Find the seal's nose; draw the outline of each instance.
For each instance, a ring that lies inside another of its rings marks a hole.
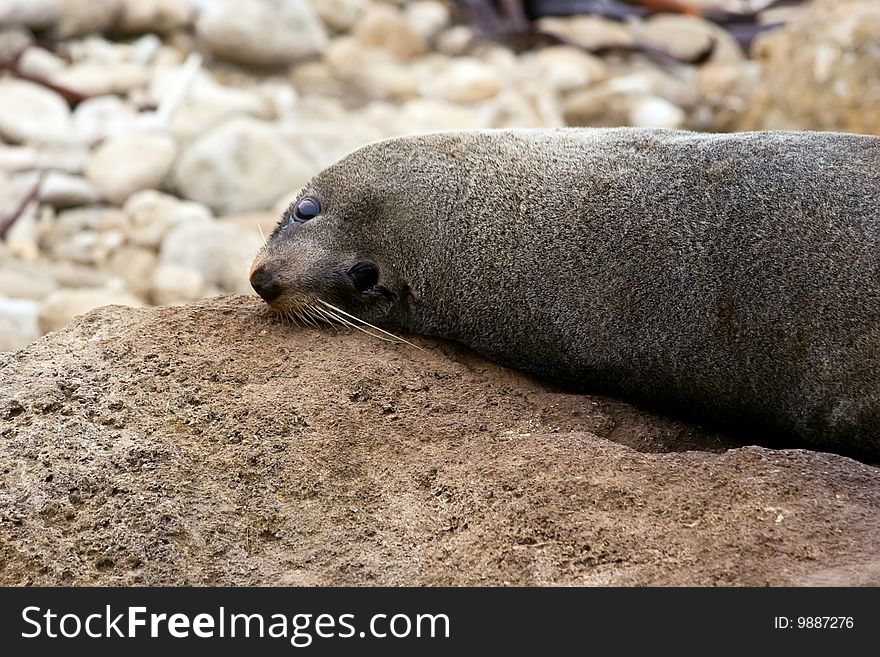
[[[257,293],[261,297],[267,302],[272,302],[280,296],[282,288],[273,274],[269,272],[263,267],[259,267],[252,272],[250,278],[250,282],[253,288]]]

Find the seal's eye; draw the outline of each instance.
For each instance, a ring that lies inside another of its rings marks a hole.
[[[350,269],[348,273],[356,289],[360,292],[365,292],[373,288],[378,281],[379,274],[378,269],[372,264],[367,262],[363,262],[355,265]]]
[[[301,223],[312,219],[320,214],[321,210],[319,202],[312,197],[305,197],[296,203],[293,210],[293,216],[294,220]]]

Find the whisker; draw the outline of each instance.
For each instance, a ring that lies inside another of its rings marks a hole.
[[[425,349],[406,340],[394,334],[377,327],[362,319],[350,314],[335,306],[321,299],[317,299],[320,303],[329,308],[336,313],[340,314],[362,324],[393,338],[397,341],[407,344],[422,351],[426,351]]]
[[[334,318],[321,312],[321,309],[311,305],[306,306],[307,312],[317,321],[328,324],[333,329],[336,334],[340,334],[340,326],[338,322],[336,322]]]
[[[310,306],[311,311],[323,322],[325,322],[332,327],[337,334],[341,333],[341,329],[349,329],[353,328],[350,323],[335,315],[321,308],[314,306]]]
[[[267,241],[262,229],[261,225],[257,222],[257,227],[259,231],[263,244],[264,247],[268,246],[267,245]]]
[[[316,309],[351,328],[362,332],[374,338],[384,341],[394,343],[398,342],[397,340],[393,340],[383,336],[372,333],[364,328],[346,320],[324,309],[318,309],[316,306]]]
[[[300,315],[303,319],[304,325],[307,324],[315,328],[320,328],[319,324],[316,322],[314,317],[308,311],[306,307],[299,307],[298,311]]]

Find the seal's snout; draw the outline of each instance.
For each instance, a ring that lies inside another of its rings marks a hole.
[[[281,295],[282,287],[274,273],[270,272],[265,267],[261,266],[253,270],[250,277],[250,282],[253,288],[261,298],[262,297],[268,304],[275,300]]]

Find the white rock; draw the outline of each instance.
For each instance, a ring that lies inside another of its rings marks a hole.
[[[395,126],[397,134],[414,133],[443,130],[474,129],[488,127],[490,117],[484,113],[479,113],[461,106],[440,100],[420,99],[415,99],[402,105],[399,112]]]
[[[438,35],[436,45],[437,51],[448,56],[457,56],[465,54],[475,39],[474,32],[471,27],[464,25],[455,25]]]
[[[33,33],[25,27],[14,23],[8,25],[0,23],[0,61],[11,61],[20,56],[28,48],[33,45],[34,37]]]
[[[13,262],[4,264],[0,271],[0,298],[4,297],[18,299],[41,300],[58,287],[51,276],[41,267],[31,263]]]
[[[60,0],[3,0],[0,4],[0,25],[23,25],[33,29],[43,29],[54,25],[60,17]]]
[[[233,226],[216,222],[211,224],[185,224],[172,229],[164,239],[160,251],[160,265],[175,265],[200,273],[206,284],[215,286],[227,292],[248,293],[250,289],[248,278],[250,267],[256,254],[263,244],[260,237],[248,231],[243,231]]]
[[[659,97],[648,96],[638,99],[630,109],[630,125],[638,127],[681,128],[687,118],[684,110],[664,99]]]
[[[41,336],[37,320],[39,309],[38,304],[34,301],[19,299],[10,299],[0,295],[0,352],[9,351],[15,351],[24,347]]]
[[[267,82],[262,84],[258,90],[259,95],[264,101],[266,106],[269,110],[269,118],[275,119],[288,117],[292,115],[296,109],[299,101],[299,97],[293,87],[288,82],[280,83]]]
[[[40,187],[39,198],[42,202],[48,203],[57,208],[65,208],[92,204],[98,202],[100,196],[97,190],[89,181],[82,177],[69,174],[59,171],[50,171],[45,176]]]
[[[554,35],[571,44],[582,47],[588,50],[594,50],[602,47],[631,45],[636,42],[627,25],[597,16],[585,15],[561,18],[551,17],[539,19],[536,24],[537,31]]]
[[[118,209],[96,206],[88,206],[60,212],[53,222],[41,231],[41,243],[44,249],[53,259],[89,265],[101,264],[114,249],[123,242],[128,220],[127,215]]]
[[[279,138],[279,132],[274,125],[248,118],[234,118],[215,128],[184,148],[175,166],[173,177],[175,186],[184,197],[202,202],[221,214],[266,208],[285,191],[302,186],[316,173],[316,167],[293,148]]]
[[[201,203],[185,201],[171,195],[152,190],[145,190],[134,194],[125,202],[124,211],[131,222],[127,237],[132,244],[157,249],[167,233],[174,227],[181,224],[200,223],[211,223],[213,219],[210,209]]]
[[[427,43],[425,38],[414,31],[400,10],[389,5],[375,4],[369,6],[363,17],[354,25],[353,35],[364,47],[383,49],[402,60],[407,60],[424,53],[427,49]]]
[[[335,32],[348,32],[360,18],[368,4],[368,0],[310,0],[312,8],[325,25]]]
[[[345,97],[349,91],[348,83],[341,80],[333,74],[329,66],[324,61],[311,61],[294,66],[290,74],[291,87],[301,92],[303,97],[318,95],[323,97],[340,98]]]
[[[39,155],[37,149],[27,146],[10,146],[0,145],[0,170],[11,172],[36,168]]]
[[[261,242],[272,233],[284,213],[288,208],[291,201],[291,195],[285,195],[284,200],[287,201],[281,209],[277,211],[278,202],[273,206],[273,211],[263,211],[240,213],[218,217],[218,223],[230,225],[244,232],[260,238]]]
[[[176,137],[182,141],[188,141],[200,136],[207,131],[228,119],[240,115],[247,115],[259,118],[269,118],[273,111],[272,103],[257,90],[242,89],[220,84],[213,79],[209,73],[203,71],[196,76],[191,85],[185,100],[172,118],[172,129]],[[183,67],[178,66],[155,75],[149,89],[149,99],[159,105],[171,91],[182,72]]]
[[[155,34],[146,34],[139,38],[131,44],[131,57],[133,62],[140,65],[145,66],[153,62],[162,51],[163,47],[162,40]]]
[[[121,279],[110,276],[106,273],[98,270],[91,266],[85,266],[73,263],[59,261],[46,263],[45,268],[59,286],[66,288],[82,288],[89,289],[100,288],[115,291],[123,291],[126,287]]]
[[[73,128],[78,138],[82,143],[89,144],[96,143],[112,135],[131,131],[136,124],[136,110],[117,96],[107,95],[87,99],[79,104],[73,112]]]
[[[728,63],[739,63],[744,60],[745,55],[733,36],[726,30],[703,19],[691,16],[666,14],[658,14],[645,21],[632,23],[632,28],[639,42],[655,47],[683,59],[692,59],[704,53],[714,41],[714,46],[708,61],[715,64]]]
[[[422,38],[428,40],[433,39],[451,23],[451,13],[447,6],[437,0],[416,0],[408,3],[404,6],[404,16],[407,23],[412,32]]]
[[[521,83],[519,89],[505,91],[491,103],[491,128],[537,128],[562,127],[566,126],[562,113],[562,108],[555,93],[548,89],[537,80],[533,80]]]
[[[59,39],[67,39],[71,37],[104,32],[114,25],[122,10],[122,0],[60,0],[59,19],[55,22],[54,35]]]
[[[141,298],[147,298],[152,285],[152,276],[158,261],[158,257],[154,249],[136,246],[123,245],[112,252],[105,263],[106,271],[124,281],[127,290]]]
[[[86,175],[107,200],[120,205],[132,194],[141,190],[159,187],[166,176],[177,153],[177,146],[173,138],[160,134],[133,134],[111,137],[96,149],[86,168]]]
[[[40,257],[38,218],[38,205],[35,200],[27,206],[6,234],[5,242],[10,252],[22,260],[35,261]]]
[[[86,63],[108,65],[131,62],[131,45],[120,41],[112,41],[98,34],[93,34],[78,40],[69,40],[65,45],[65,53],[72,63]]]
[[[447,68],[429,84],[429,91],[431,95],[457,103],[473,103],[487,100],[497,95],[501,90],[502,86],[494,69],[478,60],[467,57],[452,59]]]
[[[605,79],[608,75],[607,67],[601,59],[587,53],[580,49],[568,46],[552,46],[539,50],[534,57],[534,78],[538,79],[560,92],[565,92],[586,87]]]
[[[51,251],[51,255],[54,259],[92,266],[96,265],[99,261],[99,241],[100,233],[93,231],[83,231],[73,235],[62,242],[58,242]]]
[[[155,305],[165,305],[191,301],[201,298],[205,293],[205,281],[203,276],[200,272],[174,264],[160,264],[155,270],[152,276],[150,292],[151,299]]]
[[[50,169],[62,171],[73,174],[83,173],[91,155],[90,151],[84,146],[77,144],[51,144],[41,146],[38,153],[36,167],[42,169]]]
[[[329,166],[346,154],[367,143],[380,139],[385,135],[378,130],[372,128],[359,118],[350,121],[350,128],[343,133],[337,128],[338,124],[322,119],[317,116],[299,116],[296,120],[279,127],[279,134],[305,161],[314,163],[315,172]],[[300,185],[287,187],[284,192],[298,189]]]
[[[69,140],[71,136],[70,112],[67,104],[61,96],[39,85],[27,81],[12,79],[0,80],[0,135],[9,140],[20,143],[30,143],[63,142]]]
[[[84,62],[75,64],[53,75],[50,79],[55,84],[78,91],[89,96],[96,96],[110,94],[124,94],[136,89],[146,87],[150,79],[149,71],[140,64],[123,62],[106,64],[98,63]]]
[[[248,2],[240,2],[236,0],[213,0],[204,7],[196,22],[197,35],[211,53],[221,58],[247,65],[264,66],[285,66],[319,52],[326,44],[326,35],[323,26],[306,0],[252,0]]]
[[[129,217],[125,212],[117,208],[101,206],[93,206],[65,210],[57,214],[51,232],[44,238],[49,245],[64,241],[82,231],[103,231],[112,230],[125,231],[129,224]]]
[[[48,79],[59,72],[66,68],[67,64],[64,60],[51,52],[42,48],[36,47],[28,47],[22,54],[18,62],[19,70],[32,76],[43,79]]]
[[[192,16],[193,8],[190,0],[123,0],[121,12],[114,26],[114,30],[127,34],[157,33],[164,34],[185,27],[189,22]]]
[[[426,75],[411,63],[404,63],[392,57],[388,51],[375,48],[365,48],[353,37],[341,37],[333,40],[324,53],[325,62],[334,75],[357,89],[367,97],[373,99],[402,101],[419,95],[419,88]]]
[[[126,292],[103,289],[60,289],[50,294],[42,304],[39,313],[38,319],[40,330],[44,333],[61,329],[73,319],[96,308],[108,305],[121,305],[135,307],[141,307],[145,305],[141,300]]]

